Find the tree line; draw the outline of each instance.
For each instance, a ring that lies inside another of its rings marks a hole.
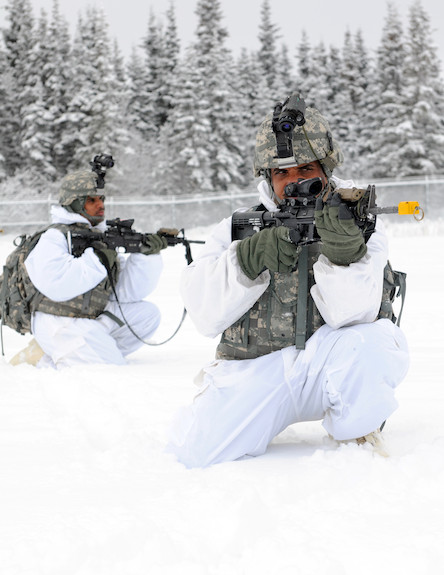
[[[85,167],[96,153],[111,153],[117,162],[110,184],[119,195],[182,194],[209,193],[249,186],[254,182],[251,168],[256,129],[265,114],[294,90],[298,90],[309,105],[314,105],[327,117],[347,159],[338,174],[356,178],[394,178],[442,173],[444,168],[444,86],[429,17],[418,0],[410,4],[406,30],[395,3],[389,1],[379,45],[373,54],[366,46],[360,30],[346,32],[341,46],[312,45],[307,31],[303,32],[293,48],[280,42],[279,27],[271,18],[270,0],[261,3],[258,50],[244,49],[235,57],[227,46],[228,31],[222,24],[221,0],[196,0],[197,24],[194,41],[184,48],[180,45],[173,2],[161,19],[151,11],[145,35],[125,62],[116,41],[111,41],[106,16],[102,8],[90,7],[80,14],[73,35],[55,0],[50,15],[43,11],[35,18],[30,0],[9,0],[6,7],[7,21],[0,50],[0,194],[47,194],[68,171]]]

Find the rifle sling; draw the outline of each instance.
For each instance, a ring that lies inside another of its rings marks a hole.
[[[90,290],[84,294],[83,297],[82,308],[81,310],[82,314],[86,314],[88,311],[90,305],[92,294],[92,290]]]
[[[406,273],[397,271],[394,273],[397,280],[397,284],[399,285],[398,293],[397,293],[396,297],[401,297],[401,306],[397,320],[396,325],[400,327],[400,323],[403,310],[405,297],[406,293]]]
[[[298,292],[296,326],[295,344],[297,349],[305,349],[305,344],[307,337],[307,310],[308,288],[308,247],[306,244],[302,249],[298,259]]]
[[[114,321],[121,327],[125,325],[125,323],[116,316],[109,311],[105,310],[106,311],[103,311],[101,315],[105,315]]]

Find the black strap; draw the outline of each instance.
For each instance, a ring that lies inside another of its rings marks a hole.
[[[0,292],[0,302],[4,302],[6,298],[6,291],[8,280],[9,273],[9,269],[5,265],[3,268],[3,280]],[[4,351],[3,330],[3,317],[2,310],[0,307],[0,332],[1,352],[3,357],[5,355]]]
[[[401,306],[398,318],[397,319],[396,325],[400,327],[400,322],[404,305],[405,298],[406,292],[406,272],[393,271],[395,278],[395,283],[399,288],[396,297],[401,297]]]
[[[111,317],[121,323],[121,326],[126,325],[130,332],[141,342],[146,345],[153,346],[163,345],[172,339],[176,335],[183,323],[185,319],[187,312],[185,307],[183,311],[182,317],[178,326],[171,336],[165,340],[161,342],[153,342],[147,341],[140,337],[134,330],[127,320],[124,314],[119,300],[116,291],[111,269],[108,261],[106,257],[102,262],[106,269],[112,290],[114,296],[116,300],[118,307],[123,319],[123,322],[108,312],[101,312]],[[99,249],[95,249],[96,252],[100,252],[104,255]]]
[[[89,309],[92,295],[92,290],[87,291],[89,292],[84,293],[83,298],[81,312],[84,315],[86,315]]]
[[[126,324],[119,318],[107,310],[104,311],[100,314],[108,317],[114,321],[121,327]]]
[[[295,341],[296,349],[305,349],[305,344],[307,337],[307,310],[308,288],[308,247],[306,244],[302,249],[298,259],[298,297],[297,306],[296,329]]]

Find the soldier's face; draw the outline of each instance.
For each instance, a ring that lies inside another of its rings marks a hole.
[[[275,195],[281,200],[285,198],[284,192],[285,186],[291,183],[296,183],[300,180],[304,180],[319,177],[323,180],[324,187],[327,183],[327,179],[318,160],[313,162],[285,169],[275,168],[271,170],[271,178]]]
[[[104,202],[104,196],[87,196],[84,206],[84,210],[87,215],[97,218],[104,218],[105,211]]]

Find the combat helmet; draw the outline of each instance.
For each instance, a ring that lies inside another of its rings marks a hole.
[[[68,174],[63,178],[59,192],[59,204],[70,212],[77,213],[85,217],[95,225],[103,220],[103,218],[93,217],[87,214],[84,210],[85,202],[87,197],[99,196],[104,197],[104,191],[97,186],[97,176],[93,171],[83,170],[78,170]]]
[[[273,112],[267,115],[257,131],[254,161],[254,177],[264,176],[271,185],[271,169],[285,166],[290,167],[308,163],[318,160],[328,179],[332,174],[333,170],[343,162],[343,154],[337,142],[332,135],[328,121],[324,118],[316,108],[312,107],[305,108],[305,104],[299,95],[292,94],[284,104],[278,104]],[[291,142],[292,146],[291,155],[284,159],[282,153],[278,154],[278,146],[276,132],[273,126],[276,115],[276,109],[285,111],[285,107],[288,101],[293,99],[302,103],[302,119],[293,126]]]

